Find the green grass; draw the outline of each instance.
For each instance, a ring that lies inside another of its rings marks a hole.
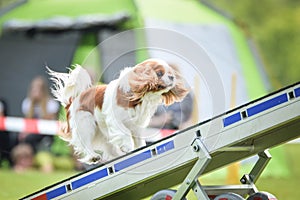
[[[299,199],[300,194],[299,185],[299,177],[300,179],[299,175],[298,177],[291,177],[287,179],[269,178],[262,178],[258,180],[257,186],[260,190],[261,191],[266,191],[271,193],[277,197],[277,199],[282,200],[280,199],[287,200],[295,200]]]
[[[18,199],[34,192],[69,177],[77,173],[73,171],[57,171],[53,173],[46,174],[39,171],[30,171],[23,173],[16,173],[10,170],[6,169],[0,169],[0,198],[2,200],[13,200]]]
[[[0,169],[0,199],[10,200],[11,199],[18,199],[57,182],[70,177],[77,172],[71,171],[56,171],[53,173],[48,174],[42,173],[38,171],[29,171],[25,173],[21,174],[14,173],[13,171],[5,169]],[[263,175],[258,181],[256,185],[260,191],[267,191],[275,195],[278,199],[291,200],[296,200],[300,195],[299,185],[300,173],[299,167],[300,167],[299,153],[300,153],[300,144],[287,144],[289,145],[284,145],[279,148],[284,150],[286,157],[286,162],[290,172],[288,176],[284,177],[277,177],[268,172],[268,176]],[[203,185],[220,185],[225,184],[225,176],[219,173],[214,174],[202,177],[200,180]],[[194,200],[195,198],[191,192],[188,196],[188,200]],[[272,169],[268,168],[267,171],[272,171]]]

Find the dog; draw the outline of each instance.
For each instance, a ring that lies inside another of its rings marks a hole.
[[[75,151],[81,157],[79,161],[90,164],[102,163],[127,153],[137,148],[144,146],[145,142],[140,135],[143,128],[147,127],[155,111],[160,104],[170,105],[175,102],[180,102],[187,95],[188,90],[185,86],[182,76],[164,60],[158,59],[149,59],[140,63],[133,67],[128,67],[122,70],[118,79],[112,81],[106,85],[99,85],[93,86],[88,72],[77,64],[73,70],[69,69],[69,73],[61,73],[53,71],[47,67],[48,73],[55,86],[51,88],[54,98],[59,101],[66,110],[66,126],[62,128],[62,132],[70,137],[64,138],[73,146]]]

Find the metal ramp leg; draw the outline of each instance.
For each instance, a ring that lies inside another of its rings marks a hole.
[[[199,180],[196,180],[194,186],[192,188],[194,193],[198,200],[199,199],[209,199],[209,198],[206,193],[203,187],[200,183]]]
[[[263,152],[258,153],[259,158],[253,167],[250,173],[249,174],[245,174],[240,180],[241,183],[243,184],[247,184],[251,186],[252,190],[249,194],[248,192],[249,196],[250,194],[258,192],[258,190],[255,185],[256,182],[271,159],[272,157],[268,150],[264,150]]]
[[[258,153],[259,159],[257,160],[249,174],[245,174],[239,181],[243,184],[241,185],[231,185],[211,186],[207,186],[203,187],[208,196],[214,196],[218,195],[232,192],[233,193],[238,194],[244,197],[248,195],[252,195],[259,192],[255,184],[261,174],[266,167],[272,157],[268,151],[269,150],[265,150],[262,152]]]
[[[257,180],[263,171],[264,170],[271,159],[272,157],[268,150],[264,150],[263,152],[258,153],[259,158],[253,167],[251,171],[248,175],[244,175],[241,179],[240,182],[243,184],[249,183],[249,181],[253,183],[256,183]]]
[[[173,200],[180,200],[184,198],[186,196],[190,189],[194,189],[193,190],[195,194],[198,199],[209,200],[209,198],[201,185],[198,180],[198,178],[204,170],[207,165],[211,159],[211,157],[208,152],[205,146],[202,142],[201,139],[197,138],[198,139],[195,139],[192,145],[193,150],[198,153],[199,158],[187,176],[184,181],[181,185],[173,198]]]
[[[212,198],[218,199],[225,196],[226,197],[231,197],[236,194],[235,199],[244,199],[247,195],[251,200],[258,195],[273,196],[268,193],[263,193],[259,192],[255,185],[255,183],[269,162],[271,158],[271,156],[268,150],[258,153],[259,158],[254,165],[249,174],[245,174],[240,181],[243,185],[231,185],[209,186],[202,186],[198,179],[205,169],[207,165],[210,161],[211,157],[205,147],[200,138],[194,140],[192,146],[193,150],[198,154],[198,159],[194,165],[177,191],[173,190],[170,193],[170,190],[161,191],[162,195],[156,195],[156,197],[150,200],[157,200],[166,199],[165,197],[167,196],[174,200],[180,200],[185,199],[188,192],[192,189],[197,199],[205,200],[209,200]]]

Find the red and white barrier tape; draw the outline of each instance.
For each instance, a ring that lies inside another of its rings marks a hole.
[[[0,117],[0,131],[22,132],[25,132],[34,134],[55,135],[59,133],[59,131],[61,123],[60,121],[52,120],[33,119],[29,119],[17,117]],[[175,131],[176,130],[163,129],[159,131],[161,136],[156,139],[160,139],[168,136],[174,133]]]
[[[0,117],[0,131],[1,131],[24,132],[37,134],[54,135],[58,133],[60,123],[59,121],[51,120],[30,119],[15,117]]]

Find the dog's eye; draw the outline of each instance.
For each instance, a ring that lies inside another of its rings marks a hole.
[[[158,77],[162,77],[163,76],[163,72],[161,71],[159,71],[156,73]]]

